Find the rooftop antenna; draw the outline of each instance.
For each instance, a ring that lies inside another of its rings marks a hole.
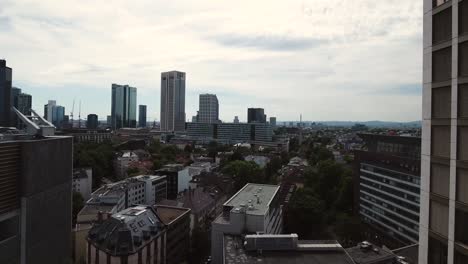
[[[302,145],[303,138],[302,129],[302,114],[300,114],[300,118],[299,133],[299,145]]]

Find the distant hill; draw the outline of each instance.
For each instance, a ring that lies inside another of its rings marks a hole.
[[[365,121],[361,122],[357,121],[303,121],[308,127],[312,123],[321,124],[325,126],[334,126],[347,127],[351,127],[356,124],[362,124],[372,128],[378,128],[376,127],[383,128],[421,128],[421,121],[403,122],[381,121]],[[292,122],[295,124],[299,122],[296,121],[279,121],[277,124],[282,126],[284,122],[288,125]]]

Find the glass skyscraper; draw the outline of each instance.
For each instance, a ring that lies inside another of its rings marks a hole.
[[[163,72],[161,75],[161,131],[185,131],[185,79],[186,75],[184,72],[172,71],[170,72]]]
[[[136,103],[137,89],[128,85],[124,85],[112,84],[112,97],[111,116],[112,129],[118,129],[124,127],[136,127]]]
[[[139,105],[139,119],[138,126],[141,127],[146,127],[147,125],[147,106],[145,105]]]

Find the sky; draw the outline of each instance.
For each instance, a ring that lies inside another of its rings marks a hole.
[[[137,88],[137,104],[148,105],[148,120],[160,120],[160,73],[166,71],[177,70],[186,72],[186,119],[197,113],[199,93],[213,93],[217,95],[220,103],[220,118],[228,123],[236,116],[245,122],[248,107],[263,107],[267,116],[275,116],[280,120],[298,120],[301,113],[304,120],[322,121],[341,120],[364,121],[373,120],[396,121],[413,121],[421,119],[422,63],[422,1],[376,0],[256,0],[218,1],[206,0],[136,0],[132,1],[88,0],[0,0],[0,55],[13,70],[13,85],[33,96],[33,108],[41,114],[48,99],[55,99],[69,113],[75,100],[75,117],[81,100],[81,116],[96,112],[101,120],[111,113],[111,83],[126,84]]]

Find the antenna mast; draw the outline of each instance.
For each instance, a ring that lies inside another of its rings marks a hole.
[[[73,120],[74,115],[73,117],[75,103],[75,99],[74,97],[73,102],[72,109],[70,114],[71,122],[71,128],[75,127],[74,126],[74,118]]]
[[[78,128],[81,128],[81,99],[79,102],[79,119]]]

